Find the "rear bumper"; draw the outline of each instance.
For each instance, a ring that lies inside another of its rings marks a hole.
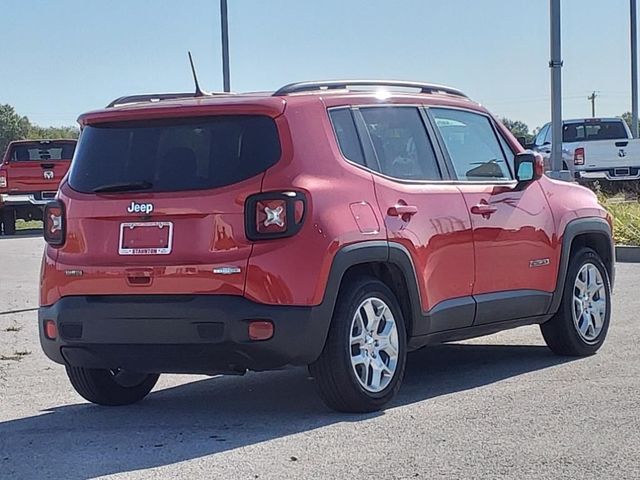
[[[581,170],[574,171],[576,179],[593,180],[602,179],[612,181],[623,181],[636,180],[640,179],[640,167],[618,167],[614,168]]]
[[[306,365],[317,359],[323,348],[330,320],[323,315],[321,307],[276,306],[258,304],[239,296],[221,295],[127,295],[123,296],[84,296],[64,297],[51,306],[39,308],[39,328],[41,345],[47,356],[57,363],[90,368],[120,368],[147,373],[243,373],[247,370],[268,370],[289,364]],[[274,325],[274,336],[264,341],[251,341],[248,335],[249,320],[271,320]],[[55,320],[59,337],[55,341],[46,338],[44,333],[44,320]]]
[[[55,196],[55,192],[53,192],[53,196],[44,198],[44,194],[49,192],[44,192],[37,194],[0,194],[0,203],[4,203],[6,205],[30,205],[43,206],[52,201]]]

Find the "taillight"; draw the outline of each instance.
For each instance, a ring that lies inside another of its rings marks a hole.
[[[61,201],[56,200],[46,204],[44,211],[44,240],[50,245],[56,247],[62,246],[65,242],[66,230],[65,212],[64,205]]]
[[[0,171],[0,188],[7,188],[8,183],[7,178],[6,172],[4,171]]]
[[[574,154],[574,165],[584,165],[585,161],[584,147],[580,147],[575,149]]]
[[[253,195],[246,200],[245,209],[245,223],[247,238],[251,240],[262,240],[289,237],[298,232],[304,221],[306,206],[306,198],[301,192],[287,191],[285,192],[270,192]]]

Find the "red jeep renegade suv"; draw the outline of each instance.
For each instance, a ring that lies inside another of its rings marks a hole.
[[[80,116],[82,132],[72,167],[55,200],[45,208],[46,249],[42,265],[39,325],[42,348],[52,360],[64,364],[73,387],[85,398],[98,404],[121,405],[138,401],[150,392],[161,373],[239,374],[291,365],[308,365],[325,403],[337,410],[358,412],[378,410],[397,393],[403,377],[408,351],[430,344],[479,336],[522,325],[539,324],[548,346],[560,355],[589,355],[600,349],[609,327],[614,264],[610,218],[590,190],[544,177],[541,157],[523,151],[512,135],[483,108],[456,89],[420,83],[385,81],[331,81],[290,84],[273,93],[211,95],[167,94],[119,98],[105,109]]]

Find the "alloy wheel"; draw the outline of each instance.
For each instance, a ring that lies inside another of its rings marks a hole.
[[[608,305],[607,304],[608,300],[603,277],[599,269],[593,263],[585,263],[580,269],[577,275],[574,283],[573,302],[573,306],[572,310],[574,325],[581,338],[588,343],[595,343],[603,328]]]
[[[398,331],[395,319],[389,306],[382,300],[376,297],[371,297],[364,300],[357,309],[352,320],[350,334],[350,357],[353,370],[360,385],[368,392],[376,393],[385,389],[392,380],[397,368],[399,352]]]

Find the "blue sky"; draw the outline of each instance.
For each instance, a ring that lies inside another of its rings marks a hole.
[[[229,0],[229,9],[232,89],[238,91],[274,89],[292,81],[333,78],[389,78],[427,81],[457,86],[497,115],[526,121],[533,129],[549,119],[549,47],[548,0]],[[97,1],[71,0],[2,0],[0,4],[0,103],[10,103],[36,123],[46,126],[72,124],[80,112],[101,107],[122,94],[167,91],[189,91],[193,88],[185,51],[194,52],[201,83],[209,90],[222,89],[218,0],[125,0]],[[630,109],[629,0],[563,0],[564,117],[590,116],[590,105],[586,97],[594,90],[598,91],[597,116],[618,115]]]

